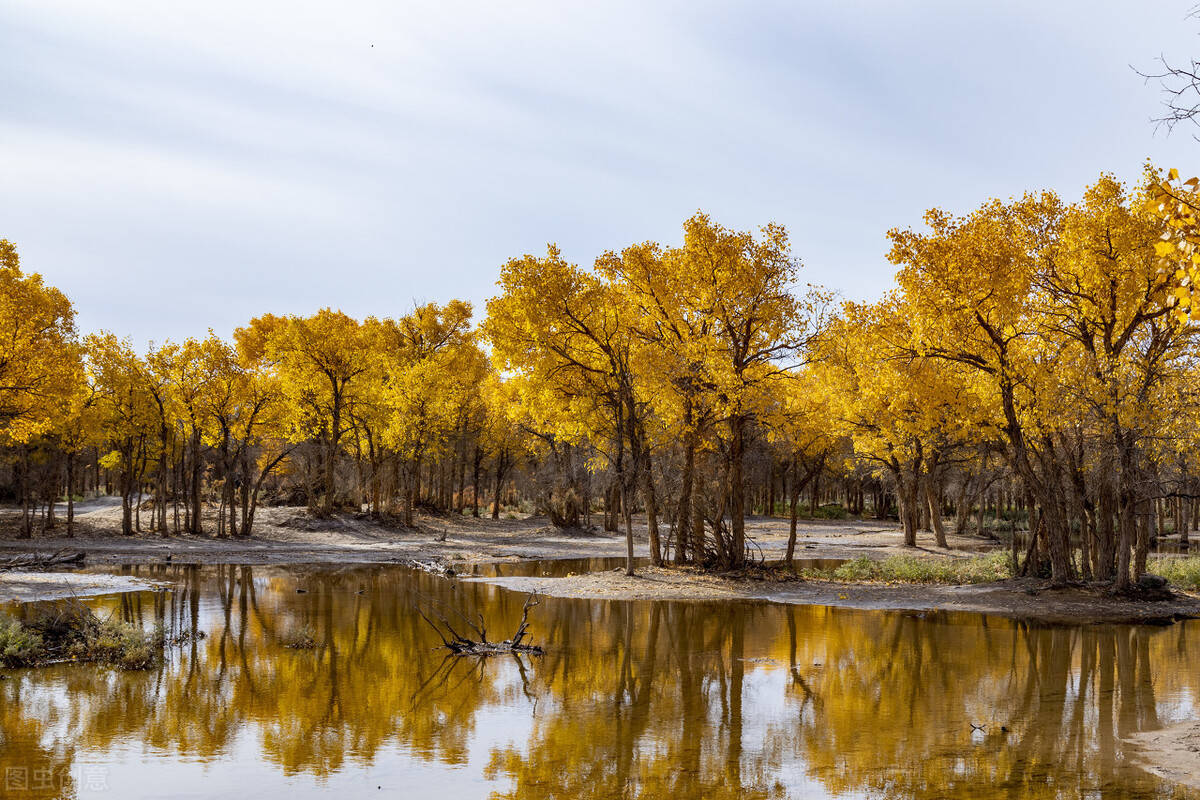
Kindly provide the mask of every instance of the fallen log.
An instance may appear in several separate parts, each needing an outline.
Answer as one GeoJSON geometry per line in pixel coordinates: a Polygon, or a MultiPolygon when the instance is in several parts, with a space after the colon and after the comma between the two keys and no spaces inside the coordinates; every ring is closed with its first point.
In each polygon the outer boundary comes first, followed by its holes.
{"type": "Polygon", "coordinates": [[[528,595],[523,607],[521,619],[516,631],[508,640],[493,642],[487,639],[486,625],[482,615],[478,615],[478,625],[456,610],[455,613],[475,634],[478,638],[472,639],[460,634],[446,618],[443,614],[431,609],[441,624],[436,623],[419,608],[415,610],[435,631],[442,642],[442,647],[456,655],[486,657],[495,655],[514,654],[543,655],[544,651],[542,647],[532,644],[528,644],[523,641],[528,632],[528,617],[530,609],[538,604],[535,593],[528,595]]]}
{"type": "Polygon", "coordinates": [[[5,559],[0,559],[0,570],[25,569],[47,569],[53,567],[75,567],[82,566],[85,560],[85,553],[81,551],[71,551],[64,549],[50,554],[28,553],[19,554],[5,559]]]}

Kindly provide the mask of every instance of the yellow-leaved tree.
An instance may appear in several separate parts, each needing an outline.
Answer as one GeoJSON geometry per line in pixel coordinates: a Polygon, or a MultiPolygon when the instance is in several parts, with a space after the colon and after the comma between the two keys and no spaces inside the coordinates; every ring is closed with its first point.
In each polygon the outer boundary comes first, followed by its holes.
{"type": "MultiPolygon", "coordinates": [[[[335,478],[344,435],[352,429],[348,410],[370,379],[369,373],[375,361],[374,341],[368,327],[340,311],[325,308],[308,317],[292,316],[281,318],[268,315],[252,321],[250,327],[261,331],[265,338],[265,359],[273,364],[292,417],[296,423],[291,432],[295,440],[314,439],[320,443],[321,503],[315,508],[325,516],[333,511],[336,488],[335,478]]],[[[315,493],[310,498],[310,505],[314,505],[315,493]]]]}
{"type": "Polygon", "coordinates": [[[15,244],[0,238],[0,435],[6,444],[24,444],[50,429],[64,402],[73,395],[81,382],[80,355],[77,347],[74,309],[68,298],[59,290],[45,284],[38,273],[22,273],[15,244]]]}

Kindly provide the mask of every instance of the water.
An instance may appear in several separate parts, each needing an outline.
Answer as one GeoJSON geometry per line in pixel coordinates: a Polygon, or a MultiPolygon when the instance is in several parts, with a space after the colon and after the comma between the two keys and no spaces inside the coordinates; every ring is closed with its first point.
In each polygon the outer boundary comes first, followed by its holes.
{"type": "Polygon", "coordinates": [[[172,581],[176,590],[91,600],[97,610],[177,631],[204,630],[208,637],[172,650],[164,667],[145,673],[82,665],[8,671],[0,687],[0,780],[24,774],[27,788],[7,788],[2,797],[235,797],[592,798],[955,797],[1196,798],[1131,766],[1122,736],[1192,717],[1200,694],[1200,627],[1191,622],[1164,628],[1100,626],[1044,628],[970,614],[875,612],[755,603],[693,603],[544,600],[532,611],[531,637],[548,651],[542,658],[454,659],[435,649],[439,640],[413,607],[483,612],[492,638],[505,638],[520,618],[524,596],[477,582],[457,583],[392,566],[275,568],[269,567],[140,567],[139,573],[172,581]],[[298,631],[313,637],[313,649],[285,648],[298,631]]]}
{"type": "MultiPolygon", "coordinates": [[[[625,569],[627,561],[625,557],[595,557],[531,561],[501,562],[473,564],[461,574],[474,577],[564,577],[586,573],[625,569]]],[[[636,569],[650,565],[650,558],[634,558],[636,569]]]]}

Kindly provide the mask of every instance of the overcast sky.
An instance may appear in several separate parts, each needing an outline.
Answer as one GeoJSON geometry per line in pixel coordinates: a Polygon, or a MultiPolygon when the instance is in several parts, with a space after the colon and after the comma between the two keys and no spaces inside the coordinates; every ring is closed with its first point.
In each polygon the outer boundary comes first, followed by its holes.
{"type": "Polygon", "coordinates": [[[1162,99],[1129,66],[1151,67],[1160,52],[1176,58],[1200,54],[1200,22],[1184,19],[1193,2],[789,2],[769,3],[543,2],[268,2],[212,0],[8,0],[0,6],[0,237],[17,242],[25,269],[40,272],[74,299],[83,331],[108,328],[138,342],[230,331],[259,313],[309,313],[326,304],[358,316],[403,314],[416,301],[471,299],[481,314],[503,261],[555,241],[578,264],[638,240],[679,241],[681,221],[701,208],[729,227],[786,224],[807,279],[859,299],[877,296],[892,280],[884,234],[889,227],[916,225],[930,205],[966,211],[988,198],[1053,187],[1070,200],[1103,170],[1136,181],[1145,160],[1200,174],[1200,146],[1187,131],[1156,135],[1150,123],[1162,99]]]}

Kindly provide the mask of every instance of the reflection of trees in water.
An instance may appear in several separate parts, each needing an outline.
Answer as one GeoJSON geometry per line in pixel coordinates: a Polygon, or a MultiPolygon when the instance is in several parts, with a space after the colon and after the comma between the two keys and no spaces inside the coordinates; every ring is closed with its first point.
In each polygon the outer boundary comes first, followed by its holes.
{"type": "Polygon", "coordinates": [[[18,796],[36,800],[75,797],[75,776],[73,769],[75,758],[75,747],[63,738],[53,735],[55,701],[42,695],[25,681],[18,679],[0,680],[0,796],[18,796]]]}
{"type": "Polygon", "coordinates": [[[874,615],[825,609],[811,609],[825,634],[822,640],[800,640],[793,664],[820,663],[805,678],[815,701],[812,714],[802,714],[797,750],[812,772],[833,791],[872,789],[893,796],[921,798],[947,797],[1074,796],[1093,791],[1099,796],[1126,797],[1132,784],[1148,791],[1158,783],[1122,764],[1119,739],[1135,731],[1159,727],[1151,662],[1164,673],[1179,664],[1170,636],[1152,628],[1040,628],[964,615],[874,615]]]}
{"type": "Polygon", "coordinates": [[[498,796],[519,798],[628,797],[771,797],[785,794],[757,746],[745,754],[743,730],[748,627],[771,615],[772,608],[743,604],[722,607],[696,604],[635,603],[575,604],[563,613],[587,615],[572,626],[590,625],[577,650],[551,647],[538,666],[538,683],[544,695],[555,697],[553,708],[536,718],[529,742],[494,752],[487,773],[494,777],[509,776],[513,789],[498,796]]]}
{"type": "Polygon", "coordinates": [[[1151,628],[1036,628],[972,615],[863,613],[816,607],[704,606],[658,604],[626,615],[614,610],[605,622],[617,649],[596,660],[596,671],[538,670],[548,692],[567,699],[537,721],[529,742],[494,753],[489,774],[511,777],[514,789],[503,797],[759,797],[783,795],[801,772],[833,793],[866,792],[889,797],[1128,797],[1133,790],[1169,798],[1177,791],[1121,763],[1120,737],[1159,725],[1151,664],[1180,678],[1179,657],[1190,651],[1184,627],[1170,634],[1151,628]],[[769,676],[786,674],[782,699],[769,676]],[[764,718],[769,721],[762,734],[749,730],[764,718]],[[769,667],[752,663],[763,656],[775,660],[769,667]],[[609,714],[591,713],[609,703],[609,714]],[[773,713],[783,703],[790,713],[773,713]]]}
{"type": "Polygon", "coordinates": [[[1156,690],[1174,698],[1200,689],[1189,666],[1197,648],[1189,628],[1034,628],[967,615],[917,615],[748,604],[591,602],[546,599],[537,609],[533,633],[548,653],[536,660],[447,658],[412,606],[431,602],[485,613],[490,627],[507,630],[519,620],[523,597],[478,583],[452,583],[424,574],[385,568],[289,570],[226,566],[140,568],[177,583],[175,592],[128,595],[102,604],[123,618],[179,633],[204,629],[209,636],[174,649],[166,667],[150,673],[120,673],[89,667],[24,673],[0,684],[5,742],[0,767],[23,758],[70,764],[73,744],[102,750],[123,737],[193,758],[221,758],[244,729],[256,738],[265,757],[287,773],[325,775],[351,764],[367,764],[392,747],[447,764],[467,764],[479,713],[501,706],[526,707],[531,722],[528,737],[493,749],[485,773],[512,787],[502,797],[778,797],[799,780],[818,782],[831,792],[869,791],[896,797],[1123,795],[1132,787],[1169,795],[1162,786],[1121,765],[1121,736],[1159,725],[1156,690]],[[52,712],[28,699],[42,687],[69,694],[68,724],[50,729],[52,712]],[[317,646],[293,651],[282,646],[289,631],[306,630],[317,646]]]}

